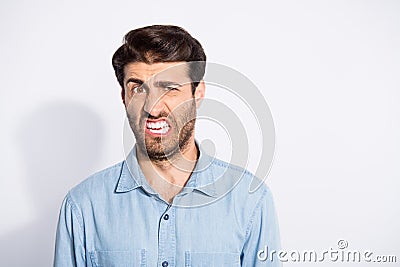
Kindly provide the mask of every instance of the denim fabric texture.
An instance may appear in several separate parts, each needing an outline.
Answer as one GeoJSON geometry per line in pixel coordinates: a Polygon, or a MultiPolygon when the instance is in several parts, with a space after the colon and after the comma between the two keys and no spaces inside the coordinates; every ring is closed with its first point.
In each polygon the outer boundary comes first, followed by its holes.
{"type": "Polygon", "coordinates": [[[279,230],[272,196],[269,189],[264,183],[253,193],[249,192],[250,183],[255,177],[248,171],[210,156],[201,151],[195,168],[186,185],[171,203],[166,202],[151,188],[143,174],[137,161],[135,147],[124,161],[91,176],[68,192],[63,202],[58,223],[54,267],[89,266],[97,267],[148,266],[172,267],[223,266],[282,266],[277,259],[262,262],[257,257],[257,252],[267,246],[270,251],[280,249],[279,230]]]}

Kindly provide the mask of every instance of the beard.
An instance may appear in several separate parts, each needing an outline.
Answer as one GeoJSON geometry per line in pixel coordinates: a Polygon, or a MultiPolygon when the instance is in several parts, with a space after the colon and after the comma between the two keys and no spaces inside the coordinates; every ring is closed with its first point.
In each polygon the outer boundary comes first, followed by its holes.
{"type": "Polygon", "coordinates": [[[142,111],[138,118],[137,118],[127,110],[127,116],[132,130],[136,139],[136,143],[141,152],[145,155],[152,161],[163,161],[172,160],[180,155],[188,146],[194,133],[196,117],[196,106],[194,98],[193,100],[183,104],[171,113],[161,112],[156,118],[146,112],[142,111]],[[153,119],[165,118],[170,126],[170,131],[168,135],[159,137],[157,136],[151,136],[145,132],[146,122],[147,118],[153,119]]]}

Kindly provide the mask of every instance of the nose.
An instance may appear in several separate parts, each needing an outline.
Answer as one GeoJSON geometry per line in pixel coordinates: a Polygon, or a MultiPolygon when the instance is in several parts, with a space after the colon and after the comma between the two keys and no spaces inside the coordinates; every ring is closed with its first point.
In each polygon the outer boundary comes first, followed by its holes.
{"type": "Polygon", "coordinates": [[[163,111],[165,106],[164,104],[162,95],[152,92],[150,92],[153,90],[150,90],[150,91],[146,96],[145,102],[143,108],[145,112],[149,114],[153,117],[158,117],[163,111]]]}

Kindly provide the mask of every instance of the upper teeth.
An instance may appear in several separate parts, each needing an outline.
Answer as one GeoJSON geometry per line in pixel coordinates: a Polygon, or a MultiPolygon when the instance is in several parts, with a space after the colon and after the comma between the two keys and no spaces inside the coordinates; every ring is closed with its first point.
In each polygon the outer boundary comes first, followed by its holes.
{"type": "Polygon", "coordinates": [[[169,127],[168,123],[167,122],[163,120],[164,121],[151,122],[147,122],[146,124],[147,128],[152,129],[159,129],[167,127],[169,127]]]}

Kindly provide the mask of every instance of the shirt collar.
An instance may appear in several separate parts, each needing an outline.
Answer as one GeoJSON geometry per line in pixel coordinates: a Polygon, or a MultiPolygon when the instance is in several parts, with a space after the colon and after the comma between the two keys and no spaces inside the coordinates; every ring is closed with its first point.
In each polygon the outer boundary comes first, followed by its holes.
{"type": "MultiPolygon", "coordinates": [[[[202,193],[210,197],[217,197],[217,192],[215,186],[215,177],[211,167],[214,158],[207,154],[198,146],[196,141],[196,145],[199,149],[199,157],[195,167],[186,185],[181,192],[193,191],[202,193]]],[[[157,194],[148,183],[138,163],[136,155],[136,147],[135,145],[128,155],[126,159],[122,164],[119,180],[115,192],[122,193],[131,191],[141,187],[150,194],[157,194]]]]}

